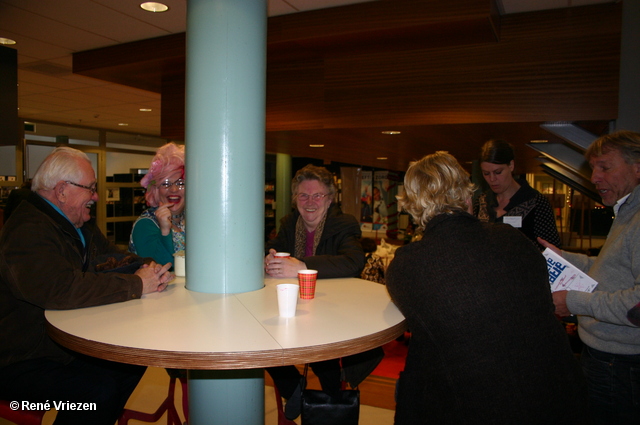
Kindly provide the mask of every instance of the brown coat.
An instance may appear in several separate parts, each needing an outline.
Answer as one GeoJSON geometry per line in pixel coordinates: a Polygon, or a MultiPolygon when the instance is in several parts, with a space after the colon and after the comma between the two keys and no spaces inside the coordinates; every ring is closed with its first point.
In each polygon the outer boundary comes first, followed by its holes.
{"type": "Polygon", "coordinates": [[[121,256],[125,254],[109,241],[92,222],[86,223],[81,229],[86,242],[85,250],[75,227],[46,201],[33,192],[15,211],[0,232],[0,342],[0,368],[27,359],[46,358],[66,363],[72,360],[72,355],[52,341],[46,333],[44,309],[69,309],[114,303],[139,298],[142,293],[142,281],[140,277],[130,274],[95,272],[94,265],[106,254],[121,256]]]}

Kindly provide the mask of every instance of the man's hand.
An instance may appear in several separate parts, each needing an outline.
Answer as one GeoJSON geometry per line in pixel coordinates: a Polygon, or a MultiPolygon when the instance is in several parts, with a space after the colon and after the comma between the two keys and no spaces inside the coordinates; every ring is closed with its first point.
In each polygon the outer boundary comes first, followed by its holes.
{"type": "Polygon", "coordinates": [[[537,241],[543,246],[550,249],[557,254],[562,257],[562,251],[554,245],[539,237],[537,237],[537,241]]]}
{"type": "Polygon", "coordinates": [[[566,317],[572,314],[569,310],[566,304],[567,291],[557,291],[552,293],[553,301],[556,309],[555,310],[556,315],[560,317],[566,317]]]}
{"type": "Polygon", "coordinates": [[[168,263],[163,265],[153,262],[146,264],[139,268],[135,273],[136,275],[140,276],[143,282],[143,294],[146,294],[154,292],[160,292],[165,289],[169,282],[175,278],[174,274],[168,271],[171,267],[173,263],[168,263]]]}

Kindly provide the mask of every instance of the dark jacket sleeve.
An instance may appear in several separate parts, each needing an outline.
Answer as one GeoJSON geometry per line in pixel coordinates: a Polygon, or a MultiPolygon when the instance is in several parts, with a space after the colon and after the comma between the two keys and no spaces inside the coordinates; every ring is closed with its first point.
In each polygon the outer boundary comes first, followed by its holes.
{"type": "Polygon", "coordinates": [[[96,228],[84,233],[89,247],[85,255],[79,247],[79,238],[73,227],[56,221],[44,214],[32,211],[21,211],[19,222],[4,232],[1,263],[2,277],[16,298],[44,309],[70,309],[119,302],[141,297],[142,293],[142,279],[136,275],[115,273],[97,273],[87,270],[86,264],[93,256],[105,253],[112,249],[119,251],[96,228]]]}
{"type": "MultiPolygon", "coordinates": [[[[358,222],[353,216],[342,213],[338,207],[334,205],[329,210],[321,239],[316,250],[316,255],[300,258],[309,269],[318,270],[318,278],[323,279],[328,278],[355,277],[359,276],[366,262],[364,252],[360,244],[361,230],[358,222]]],[[[299,213],[295,212],[283,218],[277,237],[266,245],[266,253],[271,248],[281,252],[288,252],[295,256],[295,227],[299,213]]]]}
{"type": "Polygon", "coordinates": [[[309,269],[318,270],[318,278],[358,277],[363,269],[365,262],[365,256],[359,241],[359,236],[353,235],[343,237],[340,241],[334,241],[337,246],[333,255],[329,254],[321,254],[302,258],[309,269]]]}

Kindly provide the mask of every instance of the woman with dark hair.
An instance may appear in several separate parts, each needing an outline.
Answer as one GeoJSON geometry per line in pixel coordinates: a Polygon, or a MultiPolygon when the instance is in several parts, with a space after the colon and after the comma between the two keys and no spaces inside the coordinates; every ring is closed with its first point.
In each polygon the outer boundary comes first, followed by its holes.
{"type": "Polygon", "coordinates": [[[521,233],[506,225],[482,223],[469,213],[474,187],[467,174],[453,156],[439,151],[412,164],[405,175],[405,195],[399,199],[399,205],[411,215],[417,227],[423,231],[422,239],[399,248],[387,270],[386,284],[393,301],[406,318],[412,334],[405,366],[397,385],[396,425],[445,424],[588,424],[586,385],[561,324],[555,316],[545,259],[521,233]]]}
{"type": "Polygon", "coordinates": [[[511,144],[501,140],[489,140],[482,148],[480,159],[482,174],[491,191],[480,195],[474,206],[474,215],[484,222],[501,222],[509,224],[521,231],[540,248],[536,238],[539,237],[559,247],[561,243],[557,229],[553,209],[547,198],[528,184],[525,179],[517,180],[513,177],[514,166],[514,150],[511,144]]]}

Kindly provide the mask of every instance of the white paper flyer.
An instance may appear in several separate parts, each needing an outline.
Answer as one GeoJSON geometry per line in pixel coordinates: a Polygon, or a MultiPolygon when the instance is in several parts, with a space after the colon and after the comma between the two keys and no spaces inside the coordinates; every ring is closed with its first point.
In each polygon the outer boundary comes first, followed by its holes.
{"type": "Polygon", "coordinates": [[[573,265],[565,259],[548,248],[542,253],[546,257],[551,288],[551,292],[563,290],[569,290],[587,292],[593,292],[598,283],[573,265]]]}

